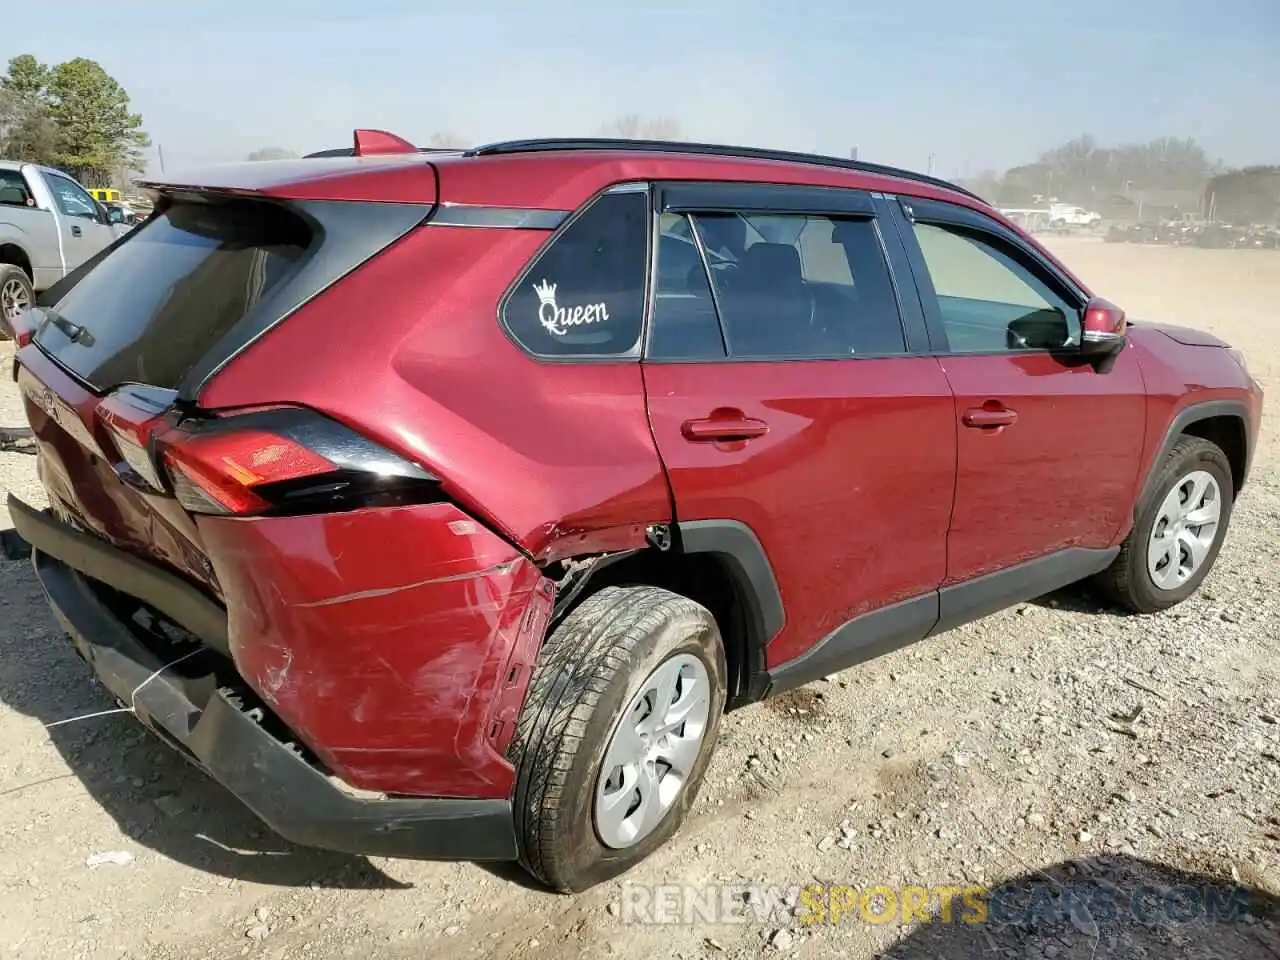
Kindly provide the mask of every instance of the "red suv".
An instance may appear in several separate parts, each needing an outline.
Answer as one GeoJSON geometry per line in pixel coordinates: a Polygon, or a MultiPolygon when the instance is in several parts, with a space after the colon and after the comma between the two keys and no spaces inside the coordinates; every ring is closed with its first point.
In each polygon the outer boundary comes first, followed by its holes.
{"type": "Polygon", "coordinates": [[[1255,446],[1262,396],[1236,351],[1196,330],[1135,324],[976,196],[936,179],[871,164],[751,149],[630,141],[526,141],[432,154],[379,131],[359,131],[347,155],[240,165],[151,184],[158,213],[58,286],[21,326],[16,364],[51,510],[8,502],[56,614],[103,683],[151,729],[228,788],[278,832],[301,843],[358,853],[419,858],[518,859],[553,888],[579,890],[634,865],[678,830],[706,768],[722,713],[1089,576],[1128,610],[1155,612],[1187,598],[1213,565],[1255,446]]]}

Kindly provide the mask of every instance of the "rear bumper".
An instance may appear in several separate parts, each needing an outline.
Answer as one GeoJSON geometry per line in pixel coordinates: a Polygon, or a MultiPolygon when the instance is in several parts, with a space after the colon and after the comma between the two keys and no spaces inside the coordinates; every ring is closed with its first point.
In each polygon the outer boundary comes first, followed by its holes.
{"type": "Polygon", "coordinates": [[[33,566],[56,616],[77,649],[109,691],[125,705],[131,703],[139,720],[225,787],[281,836],[300,844],[361,855],[450,860],[510,860],[517,854],[510,800],[504,799],[418,798],[366,799],[349,794],[236,704],[218,678],[229,666],[220,654],[189,645],[161,656],[110,607],[89,579],[72,569],[77,557],[59,559],[44,550],[43,543],[66,549],[56,535],[66,528],[56,520],[9,499],[18,531],[33,544],[33,566]],[[201,651],[167,669],[161,669],[192,649],[201,651]]]}
{"type": "Polygon", "coordinates": [[[200,591],[179,577],[134,556],[96,537],[77,530],[47,513],[37,510],[10,494],[7,499],[7,505],[17,531],[32,547],[61,560],[82,573],[150,605],[218,651],[229,654],[226,612],[200,591]]]}

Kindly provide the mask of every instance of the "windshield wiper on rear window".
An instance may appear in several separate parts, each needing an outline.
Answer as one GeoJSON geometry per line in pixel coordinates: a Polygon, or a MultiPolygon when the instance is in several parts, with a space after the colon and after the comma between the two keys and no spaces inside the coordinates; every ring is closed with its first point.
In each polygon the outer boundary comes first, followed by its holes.
{"type": "MultiPolygon", "coordinates": [[[[93,347],[97,340],[88,329],[78,324],[73,323],[50,309],[45,309],[45,320],[40,325],[41,329],[45,324],[52,325],[65,335],[71,343],[87,347],[93,347]]],[[[37,332],[36,340],[40,339],[37,332]]]]}

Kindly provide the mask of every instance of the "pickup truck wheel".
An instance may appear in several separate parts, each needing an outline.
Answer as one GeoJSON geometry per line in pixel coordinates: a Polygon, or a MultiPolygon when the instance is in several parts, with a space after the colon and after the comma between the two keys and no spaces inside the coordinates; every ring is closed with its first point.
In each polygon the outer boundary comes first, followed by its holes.
{"type": "Polygon", "coordinates": [[[12,339],[15,321],[18,315],[31,307],[36,300],[31,280],[19,266],[8,264],[0,264],[0,340],[12,339]]]}
{"type": "Polygon", "coordinates": [[[1100,588],[1117,604],[1135,613],[1154,613],[1176,605],[1195,592],[1214,565],[1229,524],[1234,496],[1230,465],[1221,448],[1202,438],[1186,436],[1179,439],[1158,469],[1158,478],[1149,501],[1142,505],[1133,528],[1124,541],[1119,556],[1099,578],[1100,588]]]}
{"type": "Polygon", "coordinates": [[[582,890],[626,871],[668,840],[680,827],[700,785],[714,745],[725,700],[726,663],[719,629],[708,609],[684,597],[652,586],[605,587],[571,612],[546,641],[532,676],[511,751],[516,770],[514,813],[521,863],[542,882],[563,893],[582,890]]]}

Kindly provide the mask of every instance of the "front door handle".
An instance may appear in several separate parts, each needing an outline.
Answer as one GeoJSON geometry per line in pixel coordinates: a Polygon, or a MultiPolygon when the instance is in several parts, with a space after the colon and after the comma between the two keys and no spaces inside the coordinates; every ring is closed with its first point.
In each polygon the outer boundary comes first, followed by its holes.
{"type": "Polygon", "coordinates": [[[77,237],[82,237],[82,228],[78,225],[71,225],[71,232],[72,236],[77,237]]]}
{"type": "Polygon", "coordinates": [[[723,411],[717,410],[708,418],[687,420],[681,426],[682,435],[691,442],[725,442],[750,439],[766,435],[769,426],[763,421],[745,416],[741,411],[723,411]]]}
{"type": "Polygon", "coordinates": [[[966,427],[980,429],[993,429],[1013,425],[1016,421],[1018,416],[1015,410],[1007,408],[1000,404],[989,403],[982,407],[967,409],[962,416],[962,422],[966,427]]]}

